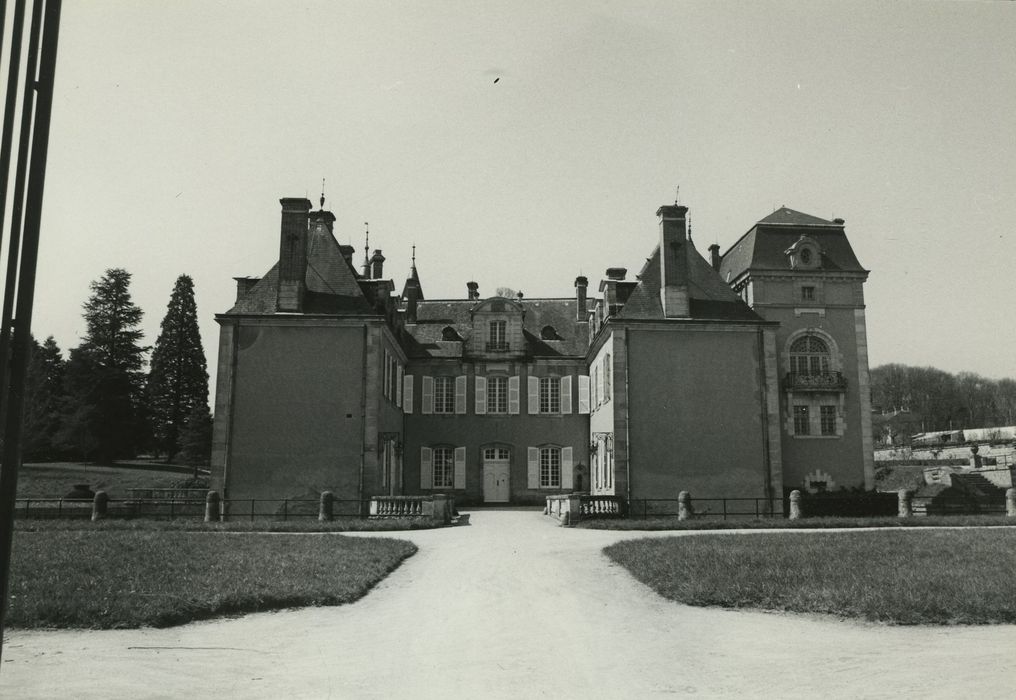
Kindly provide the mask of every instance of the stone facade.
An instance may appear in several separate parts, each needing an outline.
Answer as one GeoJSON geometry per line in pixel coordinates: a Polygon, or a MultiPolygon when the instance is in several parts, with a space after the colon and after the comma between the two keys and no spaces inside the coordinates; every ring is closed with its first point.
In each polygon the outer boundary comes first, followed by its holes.
{"type": "Polygon", "coordinates": [[[620,267],[607,270],[597,297],[589,296],[586,277],[577,277],[573,297],[539,299],[483,297],[471,281],[460,299],[426,299],[415,261],[400,295],[383,275],[384,255],[366,248],[361,269],[353,263],[353,248],[336,243],[329,211],[311,211],[308,200],[283,199],[279,262],[261,278],[239,278],[235,307],[216,317],[221,326],[213,455],[213,486],[230,499],[310,499],[329,490],[339,502],[405,495],[450,494],[460,503],[539,504],[575,490],[618,499],[672,499],[689,490],[698,498],[781,498],[785,488],[871,485],[871,436],[862,286],[867,273],[855,261],[839,222],[828,222],[785,210],[764,219],[722,256],[714,248],[710,264],[697,251],[686,228],[687,208],[676,205],[660,207],[658,243],[634,281],[620,267]]]}

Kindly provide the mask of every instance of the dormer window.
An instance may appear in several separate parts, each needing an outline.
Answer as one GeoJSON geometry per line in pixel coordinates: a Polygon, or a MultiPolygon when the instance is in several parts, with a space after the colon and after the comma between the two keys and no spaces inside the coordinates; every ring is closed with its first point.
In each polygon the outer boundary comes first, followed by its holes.
{"type": "Polygon", "coordinates": [[[788,256],[791,268],[796,269],[817,269],[821,267],[821,250],[817,242],[813,239],[803,234],[794,244],[783,253],[788,256]]]}
{"type": "Polygon", "coordinates": [[[560,338],[553,326],[548,325],[543,327],[541,331],[541,339],[546,340],[559,340],[560,338]]]}
{"type": "Polygon", "coordinates": [[[489,330],[487,348],[488,351],[508,351],[507,332],[507,321],[503,320],[493,320],[489,322],[489,330]]]}
{"type": "Polygon", "coordinates": [[[442,341],[461,341],[462,339],[454,328],[450,326],[445,326],[442,331],[442,341]]]}

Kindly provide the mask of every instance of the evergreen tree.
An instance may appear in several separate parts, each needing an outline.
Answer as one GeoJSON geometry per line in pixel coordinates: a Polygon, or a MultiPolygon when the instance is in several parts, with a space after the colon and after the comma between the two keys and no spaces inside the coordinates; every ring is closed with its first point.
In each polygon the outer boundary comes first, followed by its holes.
{"type": "Polygon", "coordinates": [[[101,279],[91,284],[92,295],[84,305],[86,333],[80,346],[71,351],[65,376],[68,398],[59,440],[77,455],[89,459],[112,459],[134,456],[145,443],[147,428],[142,418],[143,368],[147,348],[139,345],[144,333],[138,328],[143,313],[132,301],[129,293],[130,273],[122,269],[108,269],[101,279]]]}
{"type": "Polygon", "coordinates": [[[64,398],[64,374],[65,364],[61,351],[51,335],[42,346],[32,337],[32,353],[26,380],[26,397],[23,428],[23,450],[26,461],[34,461],[57,458],[56,437],[60,427],[64,398]]]}
{"type": "Polygon", "coordinates": [[[197,409],[208,415],[208,380],[207,367],[198,325],[193,282],[189,275],[180,275],[176,281],[153,353],[148,381],[148,407],[151,413],[154,436],[158,449],[170,459],[175,457],[181,446],[181,432],[189,416],[197,409]]]}

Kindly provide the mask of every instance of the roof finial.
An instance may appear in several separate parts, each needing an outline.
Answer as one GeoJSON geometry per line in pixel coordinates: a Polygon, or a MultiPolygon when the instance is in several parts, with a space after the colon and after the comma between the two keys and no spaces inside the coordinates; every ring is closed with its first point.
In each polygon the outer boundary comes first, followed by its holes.
{"type": "Polygon", "coordinates": [[[692,240],[692,226],[690,214],[687,218],[688,226],[688,241],[692,240]]]}
{"type": "Polygon", "coordinates": [[[412,268],[415,269],[415,253],[416,247],[414,243],[412,246],[412,268]]]}
{"type": "Polygon", "coordinates": [[[679,193],[680,187],[679,184],[676,188],[675,195],[675,201],[674,203],[676,207],[679,203],[679,193]]]}
{"type": "Polygon", "coordinates": [[[369,269],[370,260],[369,259],[369,223],[364,221],[365,231],[365,256],[364,263],[365,269],[369,269]]]}
{"type": "Polygon", "coordinates": [[[324,192],[325,186],[325,178],[322,178],[322,188],[320,200],[320,207],[322,211],[324,206],[325,200],[325,196],[324,192]]]}

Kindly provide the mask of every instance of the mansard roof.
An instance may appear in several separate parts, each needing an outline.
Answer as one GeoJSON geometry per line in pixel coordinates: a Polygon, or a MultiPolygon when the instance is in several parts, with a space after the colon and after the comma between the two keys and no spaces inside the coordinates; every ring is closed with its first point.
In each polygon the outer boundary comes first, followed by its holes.
{"type": "MultiPolygon", "coordinates": [[[[551,358],[584,356],[588,347],[587,323],[577,321],[576,299],[562,299],[534,298],[511,301],[512,305],[521,305],[527,356],[551,358]],[[541,339],[542,331],[547,326],[553,327],[558,339],[541,339]]],[[[413,358],[462,356],[461,349],[473,335],[472,311],[489,300],[454,299],[422,301],[418,303],[416,324],[406,324],[404,337],[409,355],[413,358]],[[451,327],[464,342],[444,340],[445,329],[451,327]]]]}
{"type": "Polygon", "coordinates": [[[859,263],[846,236],[842,219],[830,221],[782,207],[757,223],[747,232],[722,256],[720,268],[720,279],[731,282],[748,270],[791,270],[791,261],[784,252],[804,235],[814,240],[823,252],[819,271],[840,271],[867,272],[859,263]]]}
{"type": "MultiPolygon", "coordinates": [[[[694,244],[682,246],[687,255],[688,271],[688,287],[690,302],[690,318],[695,319],[712,319],[761,321],[761,317],[756,314],[721,279],[706,260],[695,250],[694,244]]],[[[660,299],[661,279],[660,249],[658,244],[638,276],[639,281],[618,315],[618,319],[665,319],[664,310],[660,299]]]]}
{"type": "MultiPolygon", "coordinates": [[[[360,287],[356,274],[342,255],[339,245],[325,227],[312,225],[308,231],[307,269],[305,278],[306,290],[303,305],[303,314],[371,314],[372,310],[360,287]]],[[[275,314],[277,307],[278,273],[277,262],[262,279],[237,301],[227,314],[275,314]]]]}

